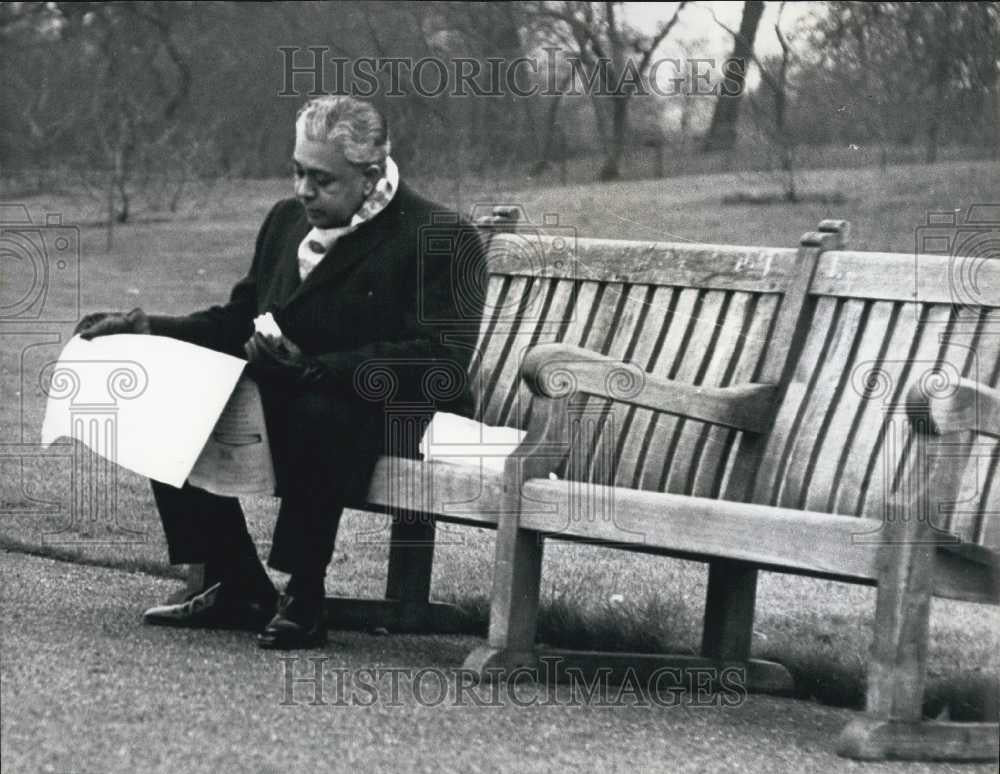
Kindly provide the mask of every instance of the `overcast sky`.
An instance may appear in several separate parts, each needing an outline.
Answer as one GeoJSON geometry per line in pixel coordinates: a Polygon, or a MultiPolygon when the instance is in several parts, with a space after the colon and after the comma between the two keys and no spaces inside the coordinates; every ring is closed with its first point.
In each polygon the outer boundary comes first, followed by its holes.
{"type": "MultiPolygon", "coordinates": [[[[671,40],[694,40],[700,38],[706,40],[706,56],[725,56],[731,51],[732,39],[713,19],[709,8],[730,28],[738,30],[744,3],[740,0],[729,2],[715,0],[689,3],[682,12],[676,28],[672,31],[662,50],[669,53],[671,40]]],[[[655,31],[660,23],[672,17],[678,2],[661,2],[639,3],[625,3],[626,18],[639,29],[651,32],[655,31]]],[[[756,49],[759,54],[766,55],[779,52],[780,48],[774,32],[774,25],[778,15],[780,2],[767,2],[756,39],[756,49]]],[[[788,2],[782,16],[782,31],[792,30],[798,20],[822,7],[824,2],[788,2]]]]}

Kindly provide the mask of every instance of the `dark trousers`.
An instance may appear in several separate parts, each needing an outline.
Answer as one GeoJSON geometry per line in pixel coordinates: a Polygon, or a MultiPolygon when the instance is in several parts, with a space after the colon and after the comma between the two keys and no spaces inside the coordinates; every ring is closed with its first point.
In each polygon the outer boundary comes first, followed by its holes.
{"type": "MultiPolygon", "coordinates": [[[[169,559],[174,564],[205,564],[217,575],[238,575],[259,566],[255,545],[249,533],[238,498],[219,496],[188,485],[180,489],[154,481],[152,487],[167,542],[169,559]]],[[[304,499],[300,503],[286,496],[281,502],[268,562],[271,567],[282,572],[309,577],[322,576],[331,559],[343,506],[333,502],[304,499]]]]}
{"type": "MultiPolygon", "coordinates": [[[[365,490],[377,453],[364,453],[363,435],[358,438],[358,411],[349,411],[330,394],[264,382],[260,384],[281,498],[268,564],[276,570],[309,579],[321,578],[332,557],[337,530],[344,505],[365,490]]],[[[236,579],[263,572],[239,502],[235,497],[221,497],[188,485],[180,489],[153,481],[153,491],[165,533],[171,563],[206,564],[206,574],[236,579]]],[[[381,424],[381,413],[371,415],[381,424]]]]}

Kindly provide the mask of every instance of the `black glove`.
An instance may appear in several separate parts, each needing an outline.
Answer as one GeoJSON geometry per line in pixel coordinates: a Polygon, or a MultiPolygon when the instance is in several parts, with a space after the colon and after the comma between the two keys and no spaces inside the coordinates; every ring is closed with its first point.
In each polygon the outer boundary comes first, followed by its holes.
{"type": "Polygon", "coordinates": [[[142,309],[137,307],[126,314],[118,313],[98,313],[90,314],[81,319],[74,330],[74,335],[78,334],[87,341],[100,336],[129,333],[136,334],[150,334],[150,325],[148,317],[142,309]]]}
{"type": "Polygon", "coordinates": [[[306,355],[293,343],[283,337],[277,340],[257,332],[244,345],[250,372],[256,378],[266,380],[276,380],[306,386],[319,384],[325,377],[325,371],[318,361],[306,355]]]}

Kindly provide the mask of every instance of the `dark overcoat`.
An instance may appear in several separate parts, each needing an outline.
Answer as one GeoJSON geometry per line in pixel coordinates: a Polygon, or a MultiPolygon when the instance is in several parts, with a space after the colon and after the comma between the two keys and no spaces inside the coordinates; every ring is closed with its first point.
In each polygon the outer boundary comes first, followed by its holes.
{"type": "Polygon", "coordinates": [[[484,252],[475,228],[401,184],[389,205],[372,219],[338,240],[303,282],[299,278],[297,250],[310,228],[302,205],[294,199],[283,200],[273,207],[259,232],[251,269],[234,287],[228,303],[181,317],[151,316],[152,334],[170,336],[242,358],[257,315],[271,311],[285,336],[321,365],[322,381],[306,388],[291,380],[259,378],[277,479],[277,494],[329,497],[348,503],[363,500],[377,456],[384,453],[415,456],[421,430],[435,409],[470,414],[474,403],[466,375],[475,348],[488,280],[484,252]]]}

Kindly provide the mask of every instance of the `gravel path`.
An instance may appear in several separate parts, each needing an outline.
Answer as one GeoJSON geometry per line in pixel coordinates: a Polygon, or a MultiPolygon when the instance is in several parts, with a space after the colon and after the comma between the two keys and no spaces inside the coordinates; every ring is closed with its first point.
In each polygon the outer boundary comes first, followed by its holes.
{"type": "Polygon", "coordinates": [[[832,753],[835,737],[853,713],[800,701],[753,696],[736,708],[661,706],[630,693],[617,698],[614,689],[599,702],[574,704],[566,686],[553,692],[527,685],[493,694],[486,688],[455,693],[455,669],[475,640],[457,637],[374,636],[333,631],[328,647],[283,663],[280,655],[258,650],[249,634],[166,630],[141,626],[138,612],[173,591],[170,582],[146,576],[5,552],[0,555],[2,772],[56,772],[69,774],[155,772],[462,771],[740,771],[996,771],[993,766],[864,765],[838,758],[832,753]],[[308,678],[319,668],[323,677],[319,697],[311,683],[287,684],[290,677],[308,678]],[[442,680],[452,682],[447,699],[441,702],[442,680]]]}

